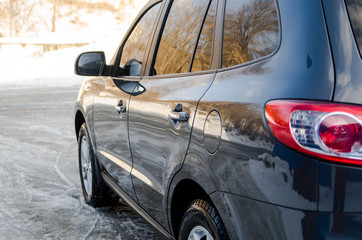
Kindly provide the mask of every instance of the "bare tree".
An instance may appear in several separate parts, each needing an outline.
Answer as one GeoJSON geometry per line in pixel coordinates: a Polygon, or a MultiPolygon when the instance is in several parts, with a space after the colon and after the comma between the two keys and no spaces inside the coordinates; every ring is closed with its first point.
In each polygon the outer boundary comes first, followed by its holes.
{"type": "Polygon", "coordinates": [[[7,0],[9,1],[2,2],[0,7],[0,11],[2,18],[2,22],[6,25],[8,25],[9,36],[12,37],[17,35],[23,30],[24,26],[26,26],[28,22],[28,20],[32,13],[35,5],[37,1],[36,0],[32,1],[20,0],[7,0]]]}
{"type": "Polygon", "coordinates": [[[54,32],[55,32],[56,25],[55,27],[55,25],[57,17],[57,8],[58,2],[57,0],[53,0],[53,7],[52,22],[52,27],[51,31],[54,32]]]}

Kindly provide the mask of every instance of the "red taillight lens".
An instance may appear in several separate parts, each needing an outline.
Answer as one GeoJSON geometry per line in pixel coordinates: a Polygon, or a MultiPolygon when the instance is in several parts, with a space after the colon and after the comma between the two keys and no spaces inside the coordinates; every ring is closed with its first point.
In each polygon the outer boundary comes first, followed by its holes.
{"type": "Polygon", "coordinates": [[[320,123],[318,132],[321,140],[324,145],[329,149],[338,153],[346,153],[353,152],[357,150],[361,147],[361,125],[359,122],[359,120],[350,115],[339,113],[333,114],[333,113],[326,116],[320,123]]]}
{"type": "Polygon", "coordinates": [[[270,129],[274,136],[281,142],[291,148],[305,154],[322,159],[343,163],[355,164],[362,165],[362,149],[361,145],[362,139],[362,126],[361,121],[362,117],[362,107],[322,102],[294,101],[288,101],[278,100],[276,101],[271,101],[266,104],[265,113],[270,129]]]}

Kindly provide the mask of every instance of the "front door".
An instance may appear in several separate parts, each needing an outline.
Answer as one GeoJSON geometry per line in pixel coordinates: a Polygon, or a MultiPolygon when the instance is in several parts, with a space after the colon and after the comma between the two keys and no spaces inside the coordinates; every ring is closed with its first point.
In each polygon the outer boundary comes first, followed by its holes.
{"type": "Polygon", "coordinates": [[[132,95],[135,96],[143,93],[145,89],[139,84],[144,66],[144,59],[148,50],[152,38],[152,34],[161,6],[161,1],[155,0],[149,2],[148,6],[143,11],[140,18],[136,20],[131,30],[127,35],[126,39],[119,48],[119,55],[116,61],[117,65],[113,69],[113,73],[114,77],[101,78],[98,82],[97,91],[94,101],[94,107],[93,111],[95,133],[97,137],[96,141],[97,153],[103,166],[107,172],[113,179],[133,200],[138,201],[134,192],[131,178],[132,160],[129,143],[128,126],[128,118],[129,100],[132,95]]]}
{"type": "Polygon", "coordinates": [[[106,77],[98,80],[97,85],[97,91],[94,99],[93,114],[94,128],[96,139],[96,149],[99,160],[103,167],[122,189],[126,191],[135,200],[135,195],[130,175],[132,164],[132,159],[129,146],[128,132],[128,128],[127,124],[128,118],[127,110],[130,96],[127,92],[121,90],[121,86],[127,84],[127,81],[119,79],[114,79],[110,77],[106,77]]]}

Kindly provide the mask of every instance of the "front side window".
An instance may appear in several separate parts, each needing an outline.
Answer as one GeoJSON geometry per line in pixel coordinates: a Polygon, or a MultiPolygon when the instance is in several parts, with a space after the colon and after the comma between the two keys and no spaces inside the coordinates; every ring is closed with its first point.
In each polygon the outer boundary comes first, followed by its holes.
{"type": "Polygon", "coordinates": [[[210,0],[191,1],[174,0],[165,25],[160,42],[154,66],[154,74],[160,75],[167,74],[188,72],[189,70],[192,57],[204,17],[209,4],[210,0]]]}
{"type": "Polygon", "coordinates": [[[277,49],[279,42],[279,25],[276,5],[274,0],[227,0],[226,5],[224,24],[223,44],[222,67],[227,67],[251,61],[270,54],[277,49]]]}
{"type": "Polygon", "coordinates": [[[160,8],[160,2],[149,10],[147,12],[137,24],[130,35],[123,47],[121,59],[119,67],[116,75],[129,76],[139,76],[140,71],[144,55],[146,50],[147,44],[150,39],[153,26],[156,20],[157,14],[160,8]]]}

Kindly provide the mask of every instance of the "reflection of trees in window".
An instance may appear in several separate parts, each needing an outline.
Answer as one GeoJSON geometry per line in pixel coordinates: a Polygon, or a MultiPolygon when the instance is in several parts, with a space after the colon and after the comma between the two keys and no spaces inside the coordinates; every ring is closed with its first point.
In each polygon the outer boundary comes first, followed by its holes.
{"type": "Polygon", "coordinates": [[[135,76],[139,75],[140,65],[131,64],[137,62],[141,64],[146,50],[147,44],[149,40],[152,29],[152,25],[155,23],[157,14],[161,4],[158,4],[155,6],[146,13],[138,23],[132,32],[125,44],[123,50],[120,65],[121,70],[119,74],[122,75],[131,75],[135,76]],[[138,69],[131,69],[136,68],[138,69]]]}
{"type": "Polygon", "coordinates": [[[163,32],[154,67],[158,75],[166,74],[188,72],[192,56],[192,55],[204,16],[206,10],[208,6],[209,0],[193,1],[192,0],[188,1],[175,0],[172,6],[163,32]]]}
{"type": "Polygon", "coordinates": [[[276,6],[273,0],[228,0],[227,3],[224,24],[223,55],[223,61],[222,66],[226,67],[246,62],[265,56],[273,52],[277,47],[279,40],[279,27],[276,6]]]}
{"type": "Polygon", "coordinates": [[[192,71],[202,71],[207,70],[209,69],[212,57],[212,49],[214,30],[214,26],[216,10],[217,1],[213,0],[215,1],[212,1],[211,5],[208,11],[208,14],[205,20],[201,34],[199,39],[198,44],[195,55],[192,68],[192,71]]]}
{"type": "Polygon", "coordinates": [[[357,44],[359,48],[360,54],[362,57],[362,1],[360,0],[346,0],[346,3],[351,24],[354,34],[357,44]]]}

